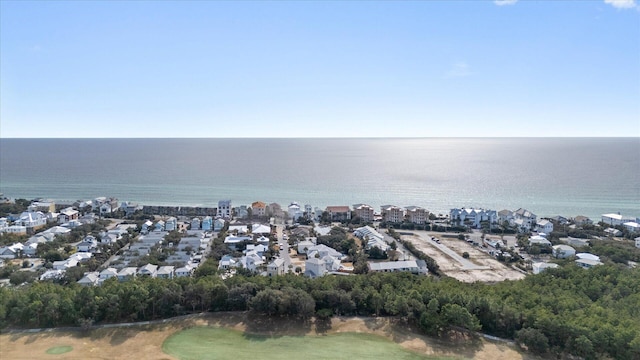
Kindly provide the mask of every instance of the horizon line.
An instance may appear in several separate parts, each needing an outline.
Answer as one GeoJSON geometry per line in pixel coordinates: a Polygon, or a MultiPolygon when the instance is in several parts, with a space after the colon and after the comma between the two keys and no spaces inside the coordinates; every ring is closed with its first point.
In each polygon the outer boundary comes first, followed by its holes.
{"type": "Polygon", "coordinates": [[[356,136],[331,136],[325,137],[321,136],[265,137],[253,137],[249,136],[237,137],[186,137],[182,136],[170,137],[159,136],[159,137],[71,137],[0,137],[0,140],[9,140],[13,139],[32,140],[40,139],[45,140],[53,140],[58,139],[63,140],[67,139],[71,140],[80,139],[131,139],[135,140],[142,139],[535,139],[556,138],[554,139],[567,138],[578,139],[582,138],[605,139],[640,139],[640,135],[636,136],[572,136],[567,136],[368,136],[364,137],[356,136]]]}

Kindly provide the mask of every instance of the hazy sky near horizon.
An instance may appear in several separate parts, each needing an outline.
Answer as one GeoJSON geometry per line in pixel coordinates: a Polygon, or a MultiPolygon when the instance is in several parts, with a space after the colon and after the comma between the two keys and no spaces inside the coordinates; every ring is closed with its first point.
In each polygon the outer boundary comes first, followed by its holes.
{"type": "Polygon", "coordinates": [[[563,1],[518,1],[296,2],[225,2],[209,1],[175,2],[6,1],[0,1],[0,137],[395,137],[482,136],[640,136],[640,8],[635,0],[563,1]]]}

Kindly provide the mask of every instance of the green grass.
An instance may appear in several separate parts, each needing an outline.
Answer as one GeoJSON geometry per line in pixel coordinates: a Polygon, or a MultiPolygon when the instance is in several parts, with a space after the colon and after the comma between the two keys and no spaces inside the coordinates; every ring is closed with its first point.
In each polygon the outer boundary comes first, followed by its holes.
{"type": "Polygon", "coordinates": [[[325,336],[278,336],[274,337],[255,335],[249,335],[235,330],[213,327],[195,327],[175,333],[163,343],[163,352],[182,360],[201,359],[258,359],[262,360],[290,358],[311,359],[329,359],[333,360],[346,359],[350,360],[359,359],[397,359],[401,360],[426,359],[445,359],[445,358],[422,355],[405,349],[388,339],[372,334],[349,333],[333,334],[325,336]]]}
{"type": "Polygon", "coordinates": [[[56,355],[65,353],[69,352],[73,350],[73,347],[71,346],[55,346],[57,347],[52,347],[47,350],[46,351],[47,354],[56,355]]]}

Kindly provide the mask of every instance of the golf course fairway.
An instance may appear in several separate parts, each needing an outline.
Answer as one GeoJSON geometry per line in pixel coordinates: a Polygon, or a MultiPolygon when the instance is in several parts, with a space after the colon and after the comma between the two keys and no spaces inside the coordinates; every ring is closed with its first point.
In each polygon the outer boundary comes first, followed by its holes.
{"type": "Polygon", "coordinates": [[[172,335],[163,343],[162,348],[165,353],[182,360],[201,359],[243,359],[258,358],[262,360],[290,358],[339,359],[405,359],[409,360],[418,359],[453,359],[423,355],[407,350],[390,340],[374,334],[352,333],[339,333],[322,336],[317,335],[295,336],[276,336],[254,335],[235,330],[209,326],[198,326],[177,332],[172,335]]]}

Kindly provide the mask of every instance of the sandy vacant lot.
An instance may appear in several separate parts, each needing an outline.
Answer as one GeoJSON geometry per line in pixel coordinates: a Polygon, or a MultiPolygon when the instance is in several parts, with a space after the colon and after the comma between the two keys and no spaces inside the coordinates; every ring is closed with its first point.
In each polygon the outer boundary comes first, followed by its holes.
{"type": "Polygon", "coordinates": [[[501,263],[491,256],[468,243],[452,237],[444,237],[442,233],[433,233],[425,231],[410,231],[415,235],[403,235],[402,238],[411,242],[420,250],[431,257],[436,260],[441,270],[447,275],[464,282],[473,282],[477,281],[490,282],[521,279],[525,277],[523,273],[508,267],[501,263]],[[457,259],[452,257],[439,248],[445,246],[460,257],[466,251],[470,256],[468,260],[475,266],[468,266],[457,259]],[[440,240],[440,246],[431,240],[432,235],[440,240]]]}
{"type": "Polygon", "coordinates": [[[404,347],[426,355],[452,356],[471,359],[490,360],[533,359],[516,351],[511,345],[496,343],[480,338],[461,338],[445,340],[438,340],[418,335],[404,325],[397,325],[394,318],[364,318],[358,317],[336,318],[324,323],[319,323],[261,318],[254,318],[246,313],[219,313],[202,315],[188,319],[176,320],[163,324],[92,330],[86,334],[78,331],[52,331],[30,334],[26,333],[0,334],[0,358],[4,360],[44,358],[59,359],[174,359],[162,351],[162,345],[166,338],[177,331],[194,326],[221,326],[252,333],[275,336],[282,335],[319,335],[344,332],[359,332],[374,333],[388,338],[404,347]],[[73,350],[64,354],[54,355],[46,354],[46,350],[58,346],[71,346],[73,350]]]}

